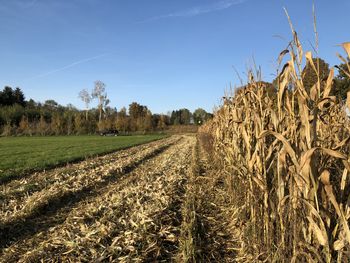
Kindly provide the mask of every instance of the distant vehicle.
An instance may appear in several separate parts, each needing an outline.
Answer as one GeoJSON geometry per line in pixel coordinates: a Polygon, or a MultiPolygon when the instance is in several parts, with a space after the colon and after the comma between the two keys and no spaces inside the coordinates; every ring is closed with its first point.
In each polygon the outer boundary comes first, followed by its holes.
{"type": "Polygon", "coordinates": [[[102,136],[118,136],[119,132],[118,130],[103,130],[105,131],[101,131],[100,134],[102,136]]]}

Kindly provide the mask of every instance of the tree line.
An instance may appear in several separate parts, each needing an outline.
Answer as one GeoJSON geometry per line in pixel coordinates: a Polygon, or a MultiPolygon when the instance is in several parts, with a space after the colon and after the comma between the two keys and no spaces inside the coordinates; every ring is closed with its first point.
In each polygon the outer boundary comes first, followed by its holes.
{"type": "Polygon", "coordinates": [[[96,134],[102,131],[111,130],[118,130],[121,134],[158,132],[165,131],[171,125],[200,125],[213,116],[200,108],[191,113],[188,109],[175,110],[168,114],[153,114],[147,107],[136,102],[132,102],[128,108],[124,107],[118,110],[110,106],[110,101],[107,96],[105,83],[101,81],[95,81],[93,90],[90,93],[86,88],[79,92],[78,97],[85,103],[85,110],[80,110],[71,104],[64,106],[61,105],[54,100],[47,100],[43,102],[37,102],[32,99],[26,100],[24,94],[20,88],[13,89],[7,86],[0,92],[0,133],[2,136],[21,135],[69,135],[96,134]],[[97,101],[97,107],[89,107],[95,98],[97,101]]]}

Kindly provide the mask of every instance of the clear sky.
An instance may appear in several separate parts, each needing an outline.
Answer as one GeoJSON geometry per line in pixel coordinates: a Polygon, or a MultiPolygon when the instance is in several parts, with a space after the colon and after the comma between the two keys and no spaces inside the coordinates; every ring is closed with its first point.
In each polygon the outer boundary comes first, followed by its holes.
{"type": "MultiPolygon", "coordinates": [[[[147,106],[155,113],[166,113],[167,111],[184,107],[193,110],[201,106],[209,112],[218,104],[229,84],[239,85],[233,66],[244,76],[247,65],[251,64],[252,58],[262,67],[264,79],[271,80],[275,71],[278,54],[285,48],[291,35],[283,7],[287,8],[306,51],[311,49],[309,42],[314,42],[312,8],[312,0],[95,0],[0,0],[0,86],[20,87],[24,92],[27,99],[32,98],[37,101],[53,99],[63,105],[71,103],[80,108],[84,107],[78,96],[79,91],[84,88],[91,90],[96,79],[104,82],[113,107],[121,108],[135,101],[147,106]]],[[[319,54],[331,65],[337,64],[336,52],[343,52],[337,44],[350,41],[349,20],[350,0],[315,0],[320,40],[319,54]]]]}

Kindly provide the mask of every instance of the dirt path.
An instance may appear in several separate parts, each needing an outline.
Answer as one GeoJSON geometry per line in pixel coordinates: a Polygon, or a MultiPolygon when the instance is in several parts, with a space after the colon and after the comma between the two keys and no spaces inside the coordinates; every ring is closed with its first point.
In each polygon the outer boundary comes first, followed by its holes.
{"type": "Polygon", "coordinates": [[[229,209],[229,199],[222,180],[222,174],[213,167],[209,158],[198,143],[192,152],[192,166],[187,185],[182,209],[183,219],[182,225],[181,248],[179,257],[181,262],[218,262],[222,263],[229,262],[235,262],[237,245],[235,219],[234,221],[235,212],[229,209]]]}
{"type": "MultiPolygon", "coordinates": [[[[137,261],[146,261],[150,259],[168,262],[173,256],[176,249],[181,225],[181,214],[180,209],[187,173],[191,163],[191,149],[195,142],[195,138],[186,136],[182,138],[173,137],[164,142],[158,142],[153,146],[138,153],[140,157],[133,155],[131,164],[126,161],[127,157],[122,158],[124,163],[123,176],[93,188],[86,192],[86,196],[82,198],[82,193],[75,191],[66,198],[59,197],[59,203],[51,202],[50,207],[46,206],[45,212],[41,209],[37,209],[28,217],[22,212],[24,206],[10,216],[6,221],[2,222],[2,234],[3,243],[10,246],[3,249],[2,262],[36,262],[40,260],[48,261],[78,262],[105,261],[126,262],[130,260],[137,261]],[[14,237],[14,230],[16,243],[11,244],[4,235],[14,237]],[[16,218],[22,219],[21,223],[12,223],[16,218]],[[54,213],[49,210],[53,203],[54,213]],[[22,234],[28,227],[28,234],[22,234]],[[132,165],[134,169],[124,169],[132,165]],[[21,230],[16,232],[16,227],[21,230]]],[[[52,199],[51,194],[47,194],[54,186],[40,190],[45,197],[37,201],[52,199]]],[[[96,170],[86,169],[86,175],[95,176],[96,170]]],[[[77,180],[84,181],[88,176],[80,177],[75,176],[74,185],[77,180]]],[[[98,180],[93,180],[94,185],[98,184],[98,180]]],[[[34,194],[27,199],[33,198],[34,194]]]]}

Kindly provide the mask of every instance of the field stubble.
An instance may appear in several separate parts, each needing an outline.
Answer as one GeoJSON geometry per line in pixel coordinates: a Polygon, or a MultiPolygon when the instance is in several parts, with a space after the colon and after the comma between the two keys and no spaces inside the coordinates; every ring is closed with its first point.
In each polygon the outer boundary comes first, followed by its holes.
{"type": "MultiPolygon", "coordinates": [[[[11,200],[6,202],[1,210],[3,217],[1,224],[2,232],[7,231],[8,239],[2,240],[3,248],[1,260],[5,262],[33,262],[41,260],[48,262],[55,262],[59,261],[72,262],[110,261],[119,262],[141,262],[152,260],[164,261],[175,260],[178,254],[179,240],[181,229],[181,213],[182,199],[185,191],[184,187],[191,164],[191,150],[195,143],[194,136],[175,137],[137,147],[138,151],[132,149],[104,157],[99,158],[96,166],[91,163],[77,164],[72,170],[81,169],[73,177],[65,176],[64,168],[52,171],[51,176],[56,174],[60,178],[28,196],[21,194],[11,194],[11,185],[18,186],[15,182],[5,186],[11,200]],[[98,195],[91,195],[71,205],[68,198],[62,207],[53,214],[42,214],[44,210],[38,208],[42,206],[47,207],[53,199],[62,196],[62,192],[71,192],[73,196],[80,192],[82,188],[91,186],[91,191],[96,191],[98,195]],[[14,239],[14,243],[10,242],[16,227],[20,226],[20,232],[25,231],[27,221],[39,217],[43,225],[48,221],[53,221],[47,227],[40,227],[26,235],[21,235],[14,239]],[[99,187],[99,182],[106,180],[106,176],[116,176],[116,172],[124,177],[118,176],[118,180],[99,187]],[[6,213],[7,209],[12,209],[13,213],[6,213]],[[54,217],[62,217],[56,221],[54,217]],[[62,208],[64,216],[60,215],[62,208]],[[69,209],[64,210],[67,205],[69,209]]],[[[42,173],[38,178],[50,178],[50,174],[42,173]]],[[[26,179],[26,183],[35,181],[34,177],[26,179]]]]}

